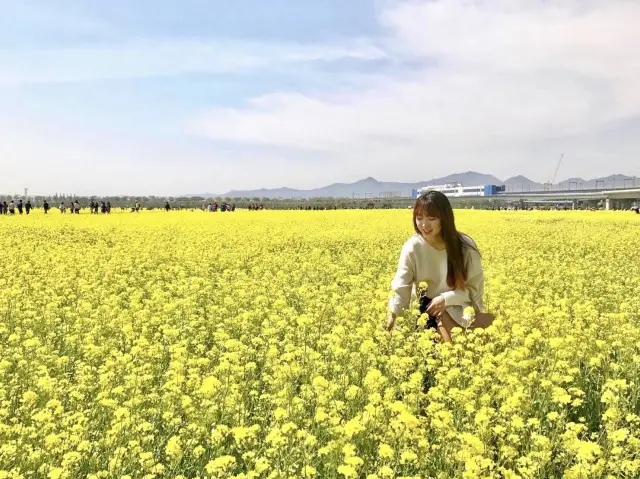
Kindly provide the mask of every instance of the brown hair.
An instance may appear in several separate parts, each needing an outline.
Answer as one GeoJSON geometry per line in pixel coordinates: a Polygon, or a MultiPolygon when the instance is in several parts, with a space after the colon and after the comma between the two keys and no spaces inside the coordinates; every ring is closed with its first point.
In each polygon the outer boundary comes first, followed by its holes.
{"type": "Polygon", "coordinates": [[[413,211],[413,222],[414,228],[417,234],[423,236],[418,227],[416,218],[420,214],[425,214],[430,217],[439,218],[441,223],[441,234],[446,247],[447,255],[447,284],[454,289],[461,289],[466,287],[467,273],[467,269],[463,252],[463,247],[470,247],[477,251],[473,245],[463,239],[462,233],[456,229],[453,210],[447,196],[440,192],[431,190],[420,195],[416,200],[413,211]]]}

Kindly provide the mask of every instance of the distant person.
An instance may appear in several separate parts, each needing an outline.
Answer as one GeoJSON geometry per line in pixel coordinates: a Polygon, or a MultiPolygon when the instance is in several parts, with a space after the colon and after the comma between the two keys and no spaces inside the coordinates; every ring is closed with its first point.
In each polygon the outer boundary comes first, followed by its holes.
{"type": "Polygon", "coordinates": [[[15,213],[15,205],[13,200],[11,200],[8,206],[8,208],[9,214],[14,215],[15,213]]]}
{"type": "Polygon", "coordinates": [[[81,207],[80,203],[76,200],[73,206],[75,211],[75,214],[80,214],[81,207]]]}
{"type": "Polygon", "coordinates": [[[26,204],[25,205],[25,210],[27,215],[29,215],[31,210],[32,210],[32,206],[30,200],[27,200],[26,204]]]}
{"type": "Polygon", "coordinates": [[[49,204],[47,200],[44,200],[43,205],[43,209],[45,214],[48,214],[49,208],[49,204]]]}
{"type": "Polygon", "coordinates": [[[6,215],[8,212],[8,205],[6,201],[3,201],[2,206],[2,210],[0,211],[1,213],[6,215]]]}
{"type": "Polygon", "coordinates": [[[61,202],[59,206],[59,211],[60,209],[61,214],[65,214],[66,210],[66,206],[65,206],[64,202],[61,202]]]}
{"type": "Polygon", "coordinates": [[[106,204],[103,200],[100,205],[100,208],[101,214],[106,214],[106,204]]]}
{"type": "Polygon", "coordinates": [[[167,201],[165,204],[165,210],[166,212],[170,211],[171,207],[169,202],[167,201]]]}
{"type": "Polygon", "coordinates": [[[23,213],[23,203],[22,199],[19,199],[17,203],[17,208],[20,215],[24,214],[23,213]]]}
{"type": "Polygon", "coordinates": [[[110,201],[107,201],[106,206],[107,215],[108,214],[112,213],[111,212],[111,205],[110,201]]]}

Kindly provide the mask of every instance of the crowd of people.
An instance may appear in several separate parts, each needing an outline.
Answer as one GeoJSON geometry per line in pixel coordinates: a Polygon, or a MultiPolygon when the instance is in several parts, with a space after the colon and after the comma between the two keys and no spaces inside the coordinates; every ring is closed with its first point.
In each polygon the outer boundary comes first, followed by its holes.
{"type": "MultiPolygon", "coordinates": [[[[62,201],[58,208],[62,214],[66,214],[67,208],[71,214],[79,214],[81,209],[81,204],[77,201],[70,201],[68,207],[62,201]]],[[[91,208],[90,206],[91,213],[94,213],[94,202],[91,202],[91,208]]],[[[45,213],[47,213],[49,208],[45,207],[45,213]]],[[[49,204],[45,202],[45,204],[49,204]]]]}
{"type": "MultiPolygon", "coordinates": [[[[211,203],[207,205],[203,205],[202,209],[211,212],[215,212],[219,211],[224,212],[232,212],[236,210],[236,206],[235,203],[231,203],[224,201],[219,204],[217,202],[211,203]]],[[[265,209],[265,205],[262,203],[250,203],[246,208],[250,211],[256,211],[265,209]]]]}
{"type": "Polygon", "coordinates": [[[21,216],[24,212],[28,215],[33,208],[31,203],[28,199],[25,204],[22,199],[19,199],[16,203],[12,200],[8,203],[4,200],[0,205],[0,214],[9,214],[13,215],[16,214],[16,210],[21,216]]]}
{"type": "MultiPolygon", "coordinates": [[[[13,200],[0,202],[0,214],[7,214],[12,215],[17,214],[22,215],[23,213],[30,214],[31,210],[34,209],[30,200],[24,202],[21,198],[17,202],[13,200]]],[[[88,206],[90,214],[110,214],[112,209],[111,201],[102,201],[100,202],[92,200],[88,206]]],[[[69,213],[72,214],[79,214],[83,207],[77,200],[76,201],[62,202],[58,205],[58,210],[63,214],[69,213]]],[[[45,215],[51,210],[51,206],[48,200],[44,200],[42,207],[45,215]]],[[[136,203],[134,207],[132,207],[132,211],[138,212],[142,209],[140,203],[136,203]]],[[[168,211],[171,207],[167,201],[164,208],[168,211]]]]}
{"type": "MultiPolygon", "coordinates": [[[[29,214],[34,208],[30,200],[24,201],[21,199],[8,201],[0,202],[0,214],[7,214],[11,215],[24,213],[29,214]]],[[[112,210],[112,206],[110,201],[103,201],[91,200],[86,207],[91,214],[110,214],[112,210]]],[[[235,203],[224,201],[220,203],[216,202],[210,203],[201,207],[203,211],[215,212],[219,211],[224,212],[233,212],[237,209],[235,203]]],[[[65,214],[68,212],[71,214],[79,214],[83,207],[78,200],[67,201],[67,203],[61,202],[57,207],[61,214],[65,214]]],[[[181,205],[173,206],[167,200],[162,208],[166,211],[186,209],[181,205]]],[[[143,209],[142,205],[137,201],[134,206],[128,207],[121,207],[121,209],[129,209],[133,213],[138,213],[143,209]]],[[[252,203],[248,205],[248,210],[265,210],[264,204],[256,204],[252,203]]],[[[43,200],[42,207],[46,215],[52,208],[48,200],[43,200]]],[[[149,207],[145,209],[153,209],[149,207]]]]}
{"type": "Polygon", "coordinates": [[[210,203],[205,207],[203,204],[203,210],[210,212],[217,212],[218,210],[222,212],[231,212],[235,211],[236,207],[235,203],[229,203],[224,201],[220,204],[216,203],[218,202],[210,203]]]}
{"type": "MultiPolygon", "coordinates": [[[[568,204],[561,204],[540,205],[522,204],[496,204],[482,207],[478,209],[501,210],[568,210],[573,208],[568,204]]],[[[17,199],[19,200],[0,201],[0,215],[30,214],[34,207],[31,200],[17,199]]],[[[312,210],[317,211],[344,209],[354,209],[354,206],[318,204],[298,204],[278,209],[312,210]]],[[[237,204],[225,201],[220,203],[216,202],[201,205],[199,209],[209,212],[234,212],[237,204]]],[[[112,210],[111,201],[103,201],[91,200],[87,207],[91,214],[110,214],[112,210]]],[[[79,214],[83,207],[77,199],[66,202],[61,202],[57,207],[61,214],[79,214]]],[[[177,210],[195,210],[199,207],[185,206],[178,203],[173,205],[167,200],[162,208],[166,211],[177,210]]],[[[136,202],[134,206],[118,206],[123,210],[130,209],[131,213],[137,213],[144,209],[150,210],[159,207],[147,205],[143,208],[140,202],[136,202]]],[[[252,202],[245,207],[250,211],[259,211],[267,209],[263,203],[256,203],[252,202]]],[[[580,205],[575,209],[596,211],[604,208],[600,206],[597,208],[580,205]]],[[[48,200],[44,200],[42,206],[46,215],[52,208],[48,200]]],[[[626,210],[640,214],[640,208],[636,203],[626,210]]],[[[360,205],[360,209],[373,209],[377,206],[370,202],[369,204],[360,205]]],[[[469,205],[461,206],[457,207],[468,209],[469,205]]],[[[474,204],[470,209],[477,209],[474,204]]],[[[407,207],[411,209],[412,205],[407,207]]]]}

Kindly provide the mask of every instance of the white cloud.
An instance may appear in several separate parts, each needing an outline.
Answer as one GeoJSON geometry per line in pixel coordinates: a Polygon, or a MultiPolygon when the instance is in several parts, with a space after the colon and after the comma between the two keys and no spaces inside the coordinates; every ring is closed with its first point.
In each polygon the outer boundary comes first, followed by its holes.
{"type": "MultiPolygon", "coordinates": [[[[638,174],[637,157],[612,154],[616,164],[601,161],[611,142],[593,143],[590,152],[582,148],[589,138],[616,125],[640,117],[640,56],[636,51],[640,41],[640,2],[622,0],[542,2],[538,0],[444,0],[400,2],[380,13],[380,22],[390,30],[385,49],[388,55],[401,63],[418,60],[425,62],[419,76],[403,82],[397,76],[380,79],[363,90],[344,95],[306,96],[292,92],[278,92],[255,99],[242,109],[214,109],[195,122],[194,130],[211,138],[325,152],[327,163],[318,167],[318,173],[339,164],[341,169],[333,172],[336,179],[345,171],[351,180],[373,173],[385,179],[427,178],[460,170],[473,169],[503,175],[524,173],[542,181],[556,154],[554,142],[570,148],[566,157],[581,157],[570,174],[591,176],[619,171],[638,174]],[[550,163],[541,174],[534,152],[550,163]]],[[[639,141],[634,139],[625,149],[640,153],[639,141]]]]}
{"type": "Polygon", "coordinates": [[[216,40],[157,40],[153,39],[113,43],[103,46],[93,45],[84,47],[62,48],[0,50],[0,86],[34,83],[72,82],[93,80],[116,79],[169,75],[197,72],[220,73],[242,72],[262,68],[276,68],[283,65],[293,65],[297,63],[323,61],[329,62],[346,59],[359,60],[368,60],[384,58],[384,52],[363,40],[355,41],[342,45],[302,44],[282,44],[247,42],[220,39],[216,40]]]}

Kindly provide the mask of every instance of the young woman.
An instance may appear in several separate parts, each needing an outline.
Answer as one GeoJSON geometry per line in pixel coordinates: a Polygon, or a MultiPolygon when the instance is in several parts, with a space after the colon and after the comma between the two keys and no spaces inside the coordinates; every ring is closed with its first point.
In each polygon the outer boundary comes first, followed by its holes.
{"type": "Polygon", "coordinates": [[[426,326],[435,328],[446,342],[451,340],[451,330],[455,327],[488,327],[494,319],[493,315],[484,312],[483,305],[484,278],[480,255],[476,245],[469,237],[457,231],[451,204],[445,195],[436,191],[428,191],[420,196],[415,203],[413,213],[413,224],[416,234],[407,240],[402,248],[397,271],[391,285],[395,295],[390,298],[387,326],[389,330],[394,329],[396,317],[403,315],[409,305],[412,294],[418,296],[417,288],[423,283],[427,284],[426,290],[420,292],[420,312],[430,315],[426,326]],[[475,321],[469,326],[463,316],[463,309],[471,305],[475,311],[475,321]]]}

